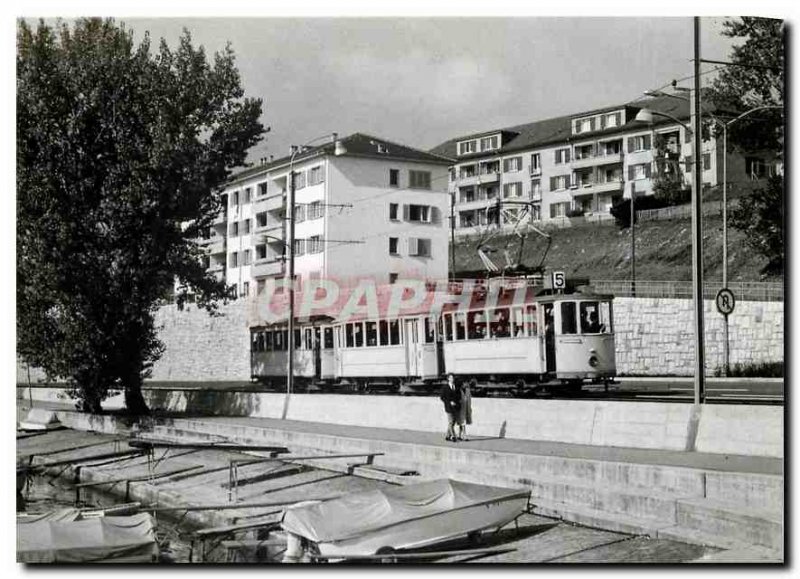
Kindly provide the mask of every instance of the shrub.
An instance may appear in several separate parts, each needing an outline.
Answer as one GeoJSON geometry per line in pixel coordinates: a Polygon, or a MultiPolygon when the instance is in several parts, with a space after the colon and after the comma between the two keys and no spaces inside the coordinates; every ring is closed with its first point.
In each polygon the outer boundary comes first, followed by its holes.
{"type": "MultiPolygon", "coordinates": [[[[763,378],[774,377],[784,377],[784,361],[773,361],[771,362],[741,363],[735,363],[729,367],[728,377],[759,377],[763,378]]],[[[719,377],[723,375],[722,367],[717,367],[714,372],[714,376],[719,377]]]]}

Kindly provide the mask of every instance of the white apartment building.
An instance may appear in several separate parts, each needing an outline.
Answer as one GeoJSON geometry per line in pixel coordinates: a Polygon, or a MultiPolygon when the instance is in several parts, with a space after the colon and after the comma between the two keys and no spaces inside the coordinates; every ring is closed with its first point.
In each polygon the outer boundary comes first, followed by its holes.
{"type": "MultiPolygon", "coordinates": [[[[690,124],[689,103],[676,97],[660,96],[631,103],[452,139],[433,149],[434,154],[455,158],[456,162],[450,169],[449,191],[453,200],[454,227],[457,235],[476,233],[488,227],[509,227],[514,221],[514,215],[525,208],[524,220],[551,222],[582,215],[588,220],[610,218],[610,207],[635,191],[636,197],[653,194],[653,180],[657,173],[681,170],[687,187],[691,185],[693,167],[691,133],[680,123],[654,114],[652,122],[636,121],[637,113],[643,108],[668,114],[686,125],[690,124]],[[508,203],[498,212],[498,201],[525,201],[526,205],[508,203]]],[[[746,157],[728,150],[728,184],[747,182],[764,177],[767,162],[761,157],[746,157]]],[[[704,186],[715,186],[722,181],[722,141],[708,136],[702,144],[704,186]]]]}
{"type": "Polygon", "coordinates": [[[240,296],[254,295],[268,278],[286,277],[288,221],[286,216],[290,183],[290,164],[295,176],[295,274],[299,281],[322,278],[348,283],[366,277],[382,285],[406,277],[429,280],[446,279],[448,271],[448,218],[449,213],[448,170],[451,159],[367,135],[357,133],[342,139],[300,151],[295,156],[262,163],[233,176],[221,194],[225,206],[204,243],[208,247],[208,268],[226,281],[240,296]]]}

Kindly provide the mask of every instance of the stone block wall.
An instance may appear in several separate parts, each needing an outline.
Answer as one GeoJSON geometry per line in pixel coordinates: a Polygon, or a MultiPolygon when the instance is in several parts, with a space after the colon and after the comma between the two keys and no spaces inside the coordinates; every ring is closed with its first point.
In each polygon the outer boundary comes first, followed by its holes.
{"type": "MultiPolygon", "coordinates": [[[[668,374],[693,376],[694,352],[694,316],[692,300],[667,298],[616,298],[614,302],[614,315],[618,374],[655,375],[668,374]]],[[[739,301],[729,319],[730,364],[784,361],[784,302],[739,301]]],[[[723,316],[717,312],[714,300],[705,300],[704,307],[706,371],[709,376],[724,363],[724,333],[723,316]]]]}
{"type": "Polygon", "coordinates": [[[204,310],[192,305],[186,306],[182,312],[174,305],[163,306],[157,312],[156,325],[161,328],[160,337],[166,347],[161,359],[155,363],[151,380],[160,381],[230,381],[250,379],[250,356],[249,333],[247,317],[247,304],[245,300],[239,300],[219,307],[219,317],[212,317],[204,310]]]}

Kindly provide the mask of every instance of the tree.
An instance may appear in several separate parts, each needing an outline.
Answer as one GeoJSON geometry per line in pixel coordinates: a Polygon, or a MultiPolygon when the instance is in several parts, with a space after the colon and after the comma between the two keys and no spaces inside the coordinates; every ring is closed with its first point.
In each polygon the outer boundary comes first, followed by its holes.
{"type": "Polygon", "coordinates": [[[690,200],[690,193],[685,184],[677,147],[671,149],[663,135],[656,135],[654,146],[655,172],[653,179],[653,192],[655,197],[670,206],[686,203],[690,200]]]}
{"type": "Polygon", "coordinates": [[[152,315],[162,299],[176,289],[179,306],[193,293],[199,305],[214,314],[218,300],[226,298],[225,284],[209,275],[201,263],[203,252],[195,240],[210,227],[221,203],[215,193],[236,166],[244,165],[247,150],[261,139],[261,99],[245,98],[230,46],[209,61],[202,47],[195,49],[186,30],[174,51],[162,40],[158,51],[151,52],[149,35],[135,46],[132,32],[112,20],[81,19],[71,27],[61,22],[52,27],[40,22],[34,30],[21,20],[18,25],[17,81],[17,353],[25,362],[42,368],[49,377],[64,377],[82,409],[96,413],[111,390],[123,390],[128,413],[140,414],[148,410],[141,392],[142,382],[163,350],[152,315]]]}
{"type": "Polygon", "coordinates": [[[767,258],[768,263],[762,270],[763,275],[779,275],[783,274],[784,258],[784,214],[783,210],[784,190],[784,184],[782,176],[774,176],[769,179],[765,188],[757,189],[747,196],[742,197],[731,215],[731,225],[744,232],[746,236],[746,243],[754,250],[767,258]]]}
{"type": "MultiPolygon", "coordinates": [[[[784,24],[782,20],[755,17],[743,17],[725,21],[722,35],[742,42],[733,47],[729,60],[739,65],[723,67],[705,95],[719,109],[742,112],[761,106],[784,106],[784,24]]],[[[781,109],[760,111],[731,125],[728,136],[730,142],[745,150],[754,151],[762,150],[779,151],[783,148],[783,117],[781,109]]]]}

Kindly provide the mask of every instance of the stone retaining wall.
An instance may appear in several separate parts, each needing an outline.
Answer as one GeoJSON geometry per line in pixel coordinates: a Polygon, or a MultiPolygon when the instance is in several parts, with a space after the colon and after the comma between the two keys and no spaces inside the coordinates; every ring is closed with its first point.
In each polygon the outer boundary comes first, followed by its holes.
{"type": "MultiPolygon", "coordinates": [[[[249,333],[247,322],[247,303],[242,300],[220,307],[220,317],[212,317],[193,305],[180,312],[175,305],[161,307],[157,314],[156,324],[162,326],[161,337],[166,346],[163,356],[154,366],[152,381],[246,381],[250,379],[249,333]]],[[[693,375],[694,353],[694,318],[691,300],[666,298],[616,298],[614,316],[616,336],[617,367],[619,375],[693,375]]],[[[729,318],[730,363],[740,363],[783,361],[784,345],[784,302],[740,301],[729,318]]],[[[706,367],[708,376],[723,364],[723,317],[718,313],[712,300],[705,300],[706,367]]],[[[17,383],[26,383],[27,375],[24,365],[18,365],[17,383]]],[[[44,376],[33,368],[31,375],[32,382],[43,381],[44,376]]]]}

